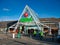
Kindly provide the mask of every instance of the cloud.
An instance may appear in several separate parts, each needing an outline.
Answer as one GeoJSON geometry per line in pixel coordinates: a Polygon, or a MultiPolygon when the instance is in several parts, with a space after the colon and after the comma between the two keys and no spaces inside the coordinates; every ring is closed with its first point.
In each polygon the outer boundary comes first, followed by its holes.
{"type": "Polygon", "coordinates": [[[3,8],[3,11],[9,11],[11,10],[7,8],[3,8]]]}

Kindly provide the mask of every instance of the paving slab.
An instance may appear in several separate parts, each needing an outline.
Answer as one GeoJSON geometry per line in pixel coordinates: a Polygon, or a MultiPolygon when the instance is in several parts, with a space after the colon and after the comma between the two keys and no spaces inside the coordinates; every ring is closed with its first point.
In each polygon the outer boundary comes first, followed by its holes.
{"type": "Polygon", "coordinates": [[[24,36],[21,36],[21,38],[17,38],[13,39],[12,36],[13,35],[9,35],[12,37],[10,37],[5,34],[0,34],[0,45],[60,45],[60,44],[56,43],[49,42],[43,41],[34,40],[34,39],[24,36]]]}

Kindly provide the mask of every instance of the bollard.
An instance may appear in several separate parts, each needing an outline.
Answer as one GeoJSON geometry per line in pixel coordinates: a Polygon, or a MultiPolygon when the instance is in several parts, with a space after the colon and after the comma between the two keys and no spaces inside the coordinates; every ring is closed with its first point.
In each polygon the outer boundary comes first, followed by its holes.
{"type": "Polygon", "coordinates": [[[15,38],[15,34],[13,32],[13,40],[15,38]]]}

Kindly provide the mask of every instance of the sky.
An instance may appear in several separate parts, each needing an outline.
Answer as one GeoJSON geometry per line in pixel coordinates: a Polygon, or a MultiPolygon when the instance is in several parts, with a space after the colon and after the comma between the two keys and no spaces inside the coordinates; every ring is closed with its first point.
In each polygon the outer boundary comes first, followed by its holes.
{"type": "Polygon", "coordinates": [[[0,21],[5,21],[14,20],[18,20],[20,16],[20,15],[22,12],[25,6],[27,5],[31,8],[37,13],[38,13],[39,18],[52,18],[52,17],[56,18],[60,18],[60,0],[0,0],[0,21]]]}

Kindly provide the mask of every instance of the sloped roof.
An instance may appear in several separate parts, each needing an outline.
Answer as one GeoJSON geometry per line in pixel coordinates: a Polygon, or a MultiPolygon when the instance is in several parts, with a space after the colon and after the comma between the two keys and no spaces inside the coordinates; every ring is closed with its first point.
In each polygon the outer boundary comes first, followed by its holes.
{"type": "Polygon", "coordinates": [[[9,24],[9,26],[13,24],[11,23],[15,24],[12,22],[17,22],[15,21],[4,21],[0,22],[0,28],[6,28],[9,24]]]}

